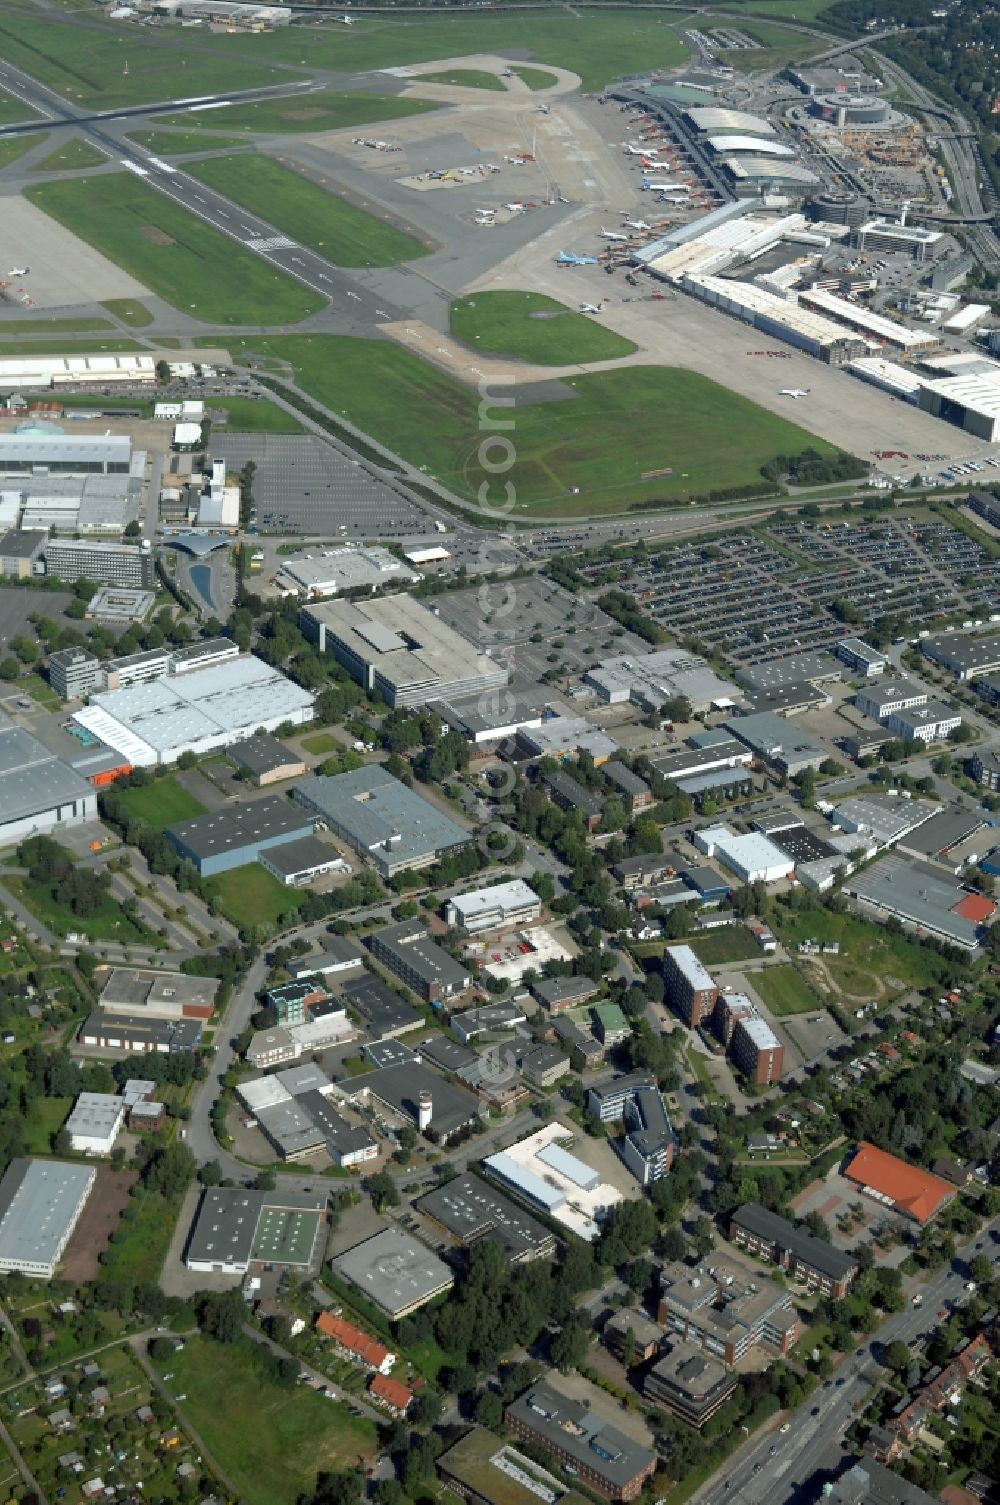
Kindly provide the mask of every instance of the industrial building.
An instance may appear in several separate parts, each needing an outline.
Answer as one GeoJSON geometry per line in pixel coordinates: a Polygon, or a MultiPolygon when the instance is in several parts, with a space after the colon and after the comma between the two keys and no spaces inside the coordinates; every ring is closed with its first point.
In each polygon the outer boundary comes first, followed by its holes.
{"type": "Polygon", "coordinates": [[[80,1044],[103,1053],[118,1054],[144,1053],[171,1054],[196,1050],[201,1042],[202,1026],[200,1020],[175,1020],[109,1013],[99,1009],[91,1013],[80,1029],[78,1036],[80,1044]]]}
{"type": "Polygon", "coordinates": [[[331,777],[317,776],[293,788],[293,798],[354,850],[370,860],[384,879],[408,868],[421,869],[432,865],[437,859],[468,844],[471,835],[450,818],[380,766],[372,765],[331,777]]]}
{"type": "Polygon", "coordinates": [[[0,1181],[0,1273],[9,1274],[16,1272],[33,1279],[51,1280],[97,1179],[94,1167],[49,1160],[18,1158],[12,1160],[0,1181]]]}
{"type": "Polygon", "coordinates": [[[601,1221],[610,1207],[624,1200],[616,1187],[601,1181],[600,1173],[567,1148],[568,1143],[579,1149],[568,1129],[554,1122],[482,1161],[487,1174],[520,1199],[590,1243],[598,1236],[601,1221]]]}
{"type": "Polygon", "coordinates": [[[378,590],[415,583],[420,578],[417,572],[404,565],[393,553],[383,547],[358,545],[283,556],[274,582],[280,591],[314,599],[330,597],[348,592],[368,590],[373,596],[378,590]]]}
{"type": "Polygon", "coordinates": [[[408,596],[389,597],[354,603],[319,603],[303,608],[299,621],[305,634],[323,652],[331,652],[367,690],[376,689],[392,708],[422,706],[431,700],[475,694],[507,685],[507,668],[480,652],[432,611],[408,596]]]}
{"type": "Polygon", "coordinates": [[[392,1039],[417,1027],[422,1021],[421,1014],[378,978],[367,975],[344,984],[343,996],[348,1008],[360,1018],[371,1042],[392,1039]]]}
{"type": "Polygon", "coordinates": [[[51,539],[45,544],[44,555],[46,574],[71,582],[81,578],[122,587],[149,589],[156,586],[155,562],[149,544],[133,545],[70,539],[51,539]]]}
{"type": "Polygon", "coordinates": [[[98,1003],[100,1008],[108,1014],[140,1015],[147,1019],[177,1020],[192,1019],[205,1022],[213,1016],[219,985],[219,979],[151,969],[135,969],[114,967],[104,985],[98,1003]]]}
{"type": "Polygon", "coordinates": [[[845,1297],[857,1272],[857,1260],[853,1254],[836,1248],[827,1240],[817,1237],[757,1203],[745,1203],[730,1216],[729,1236],[735,1244],[777,1264],[797,1278],[816,1288],[825,1296],[840,1299],[845,1297]]]}
{"type": "Polygon", "coordinates": [[[967,917],[962,910],[971,907],[965,902],[974,897],[950,881],[940,870],[899,857],[886,857],[861,872],[849,875],[843,891],[858,903],[883,915],[893,915],[905,924],[913,926],[917,933],[929,934],[969,952],[975,951],[982,941],[981,919],[967,917]]]}
{"type": "Polygon", "coordinates": [[[306,772],[306,764],[299,755],[293,753],[275,737],[267,732],[251,737],[231,747],[228,752],[229,761],[250,781],[259,787],[301,776],[306,772]]]}
{"type": "Polygon", "coordinates": [[[472,934],[506,925],[519,926],[539,918],[541,914],[541,900],[523,879],[515,880],[452,896],[445,905],[445,918],[449,927],[459,927],[472,934]]]}
{"type": "Polygon", "coordinates": [[[800,1331],[792,1292],[755,1273],[752,1281],[743,1267],[722,1257],[713,1256],[713,1266],[694,1270],[678,1260],[661,1267],[658,1320],[672,1332],[697,1347],[709,1351],[728,1365],[735,1365],[753,1349],[761,1345],[783,1355],[792,1351],[800,1331]]]}
{"type": "Polygon", "coordinates": [[[973,436],[991,443],[1000,438],[1000,370],[992,371],[975,370],[967,374],[950,376],[935,380],[923,381],[917,398],[920,409],[951,423],[973,436]]]}
{"type": "Polygon", "coordinates": [[[719,861],[744,885],[758,881],[773,883],[792,876],[796,863],[773,842],[760,832],[736,834],[723,825],[713,825],[694,831],[694,843],[698,850],[719,861]]]}
{"type": "Polygon", "coordinates": [[[470,973],[430,937],[420,920],[415,919],[375,929],[368,939],[368,946],[376,960],[397,976],[425,1002],[437,1004],[454,999],[470,987],[472,979],[470,973]]]}
{"type": "Polygon", "coordinates": [[[227,806],[166,828],[165,835],[181,856],[192,863],[203,877],[227,871],[257,860],[263,852],[289,842],[312,836],[314,820],[311,814],[278,795],[227,806]]]}
{"type": "Polygon", "coordinates": [[[669,945],[664,950],[662,961],[666,1000],[689,1028],[697,1028],[703,1019],[711,1017],[719,992],[717,984],[691,947],[684,945],[669,945]]]}
{"type": "Polygon", "coordinates": [[[954,675],[959,682],[970,681],[1000,671],[1000,634],[994,633],[975,637],[960,633],[952,633],[921,639],[920,644],[921,652],[930,660],[954,675]]]}
{"type": "Polygon", "coordinates": [[[97,818],[97,799],[95,787],[70,764],[52,753],[35,737],[0,711],[0,847],[15,845],[34,834],[51,833],[97,818]]]}
{"type": "Polygon", "coordinates": [[[399,1228],[390,1227],[335,1257],[330,1264],[336,1275],[353,1286],[392,1320],[398,1321],[451,1288],[455,1279],[449,1267],[421,1242],[399,1228]]]}
{"type": "Polygon", "coordinates": [[[506,689],[498,690],[462,700],[441,701],[437,700],[428,702],[428,710],[442,717],[443,730],[456,730],[474,747],[494,746],[524,729],[533,729],[542,725],[543,713],[539,707],[519,699],[506,689]]]}
{"type": "Polygon", "coordinates": [[[499,1243],[511,1265],[553,1256],[557,1248],[554,1234],[489,1184],[470,1172],[465,1172],[419,1198],[414,1205],[424,1215],[446,1231],[454,1241],[467,1249],[486,1238],[499,1243]]]}
{"type": "Polygon", "coordinates": [[[888,662],[885,655],[872,648],[868,644],[857,638],[848,638],[839,643],[836,650],[838,658],[845,662],[851,670],[868,678],[875,678],[883,673],[888,662]]]}
{"type": "Polygon", "coordinates": [[[564,1471],[607,1500],[626,1502],[636,1499],[657,1468],[656,1454],[609,1424],[594,1406],[584,1400],[571,1398],[555,1388],[555,1375],[546,1380],[536,1382],[523,1395],[508,1405],[505,1414],[506,1427],[516,1437],[533,1442],[560,1462],[564,1471]]]}
{"type": "Polygon", "coordinates": [[[435,1142],[443,1144],[478,1121],[480,1110],[479,1101],[469,1092],[413,1061],[408,1060],[401,1064],[384,1066],[357,1078],[342,1079],[336,1083],[337,1092],[345,1101],[365,1103],[371,1098],[389,1114],[422,1130],[435,1142]]]}
{"type": "MultiPolygon", "coordinates": [[[[128,474],[131,468],[132,444],[128,435],[98,435],[66,434],[58,430],[41,432],[31,423],[25,431],[14,430],[0,435],[0,476],[30,476],[40,473],[49,474],[97,475],[128,474]]],[[[6,362],[0,362],[0,372],[6,362]]]]}
{"type": "Polygon", "coordinates": [[[801,304],[857,331],[863,338],[872,340],[907,357],[925,354],[940,347],[941,337],[933,331],[909,329],[887,316],[876,313],[865,305],[813,287],[798,294],[801,304]]]}
{"type": "Polygon", "coordinates": [[[683,780],[700,777],[713,773],[748,769],[754,755],[743,743],[723,732],[709,732],[689,739],[687,746],[676,752],[654,755],[650,760],[654,768],[666,779],[679,783],[683,780]]]}
{"type": "Polygon", "coordinates": [[[279,1186],[269,1191],[240,1188],[210,1187],[205,1190],[183,1259],[187,1268],[198,1273],[240,1275],[264,1268],[306,1272],[319,1256],[319,1239],[326,1219],[327,1192],[307,1193],[288,1192],[279,1186]]]}
{"type": "Polygon", "coordinates": [[[585,1505],[585,1498],[538,1464],[520,1453],[511,1444],[501,1442],[495,1434],[477,1426],[468,1431],[457,1443],[436,1460],[436,1467],[441,1479],[452,1494],[475,1505],[536,1505],[541,1499],[548,1505],[585,1505]]]}
{"type": "Polygon", "coordinates": [[[550,715],[541,719],[537,725],[526,725],[518,729],[516,739],[518,748],[529,758],[549,757],[562,760],[576,758],[583,752],[588,752],[596,766],[601,766],[619,751],[619,743],[581,716],[550,715]]]}
{"type": "Polygon", "coordinates": [[[156,356],[148,354],[133,354],[121,355],[94,353],[95,354],[22,356],[0,360],[0,389],[64,387],[93,385],[103,387],[116,384],[153,386],[156,381],[156,356]]]}
{"type": "Polygon", "coordinates": [[[684,290],[700,300],[751,325],[761,333],[783,340],[826,364],[841,365],[867,354],[867,341],[826,316],[799,303],[794,296],[782,296],[756,283],[749,283],[714,275],[685,272],[680,284],[684,290]]]}
{"type": "Polygon", "coordinates": [[[725,1365],[691,1344],[680,1341],[673,1343],[668,1353],[659,1359],[643,1379],[643,1395],[699,1432],[737,1389],[737,1376],[726,1369],[725,1365]]]}
{"type": "Polygon", "coordinates": [[[823,745],[783,717],[771,711],[761,711],[732,719],[723,724],[725,731],[740,740],[765,762],[780,769],[791,778],[809,768],[817,769],[829,756],[823,745]]]}
{"type": "Polygon", "coordinates": [[[696,714],[718,707],[729,707],[737,693],[732,683],[721,678],[702,656],[671,646],[639,655],[623,655],[603,660],[585,673],[583,682],[609,704],[633,704],[645,711],[658,711],[665,702],[676,697],[686,697],[696,714]]]}
{"type": "Polygon", "coordinates": [[[858,1146],[844,1172],[845,1177],[859,1187],[863,1193],[885,1206],[921,1224],[927,1223],[954,1199],[957,1189],[951,1183],[913,1166],[863,1140],[858,1146]]]}
{"type": "Polygon", "coordinates": [[[184,674],[173,673],[129,688],[93,695],[90,705],[74,713],[73,721],[141,767],[175,763],[183,752],[205,753],[229,746],[262,730],[273,731],[287,723],[296,726],[306,725],[314,716],[313,698],[279,671],[250,654],[184,674]]]}
{"type": "Polygon", "coordinates": [[[64,1126],[69,1134],[73,1151],[82,1154],[104,1156],[110,1155],[123,1124],[127,1104],[123,1098],[104,1093],[81,1092],[64,1126]]]}
{"type": "Polygon", "coordinates": [[[351,869],[334,847],[311,834],[302,838],[274,846],[260,853],[258,859],[263,867],[287,887],[302,887],[333,873],[347,874],[351,869]]]}

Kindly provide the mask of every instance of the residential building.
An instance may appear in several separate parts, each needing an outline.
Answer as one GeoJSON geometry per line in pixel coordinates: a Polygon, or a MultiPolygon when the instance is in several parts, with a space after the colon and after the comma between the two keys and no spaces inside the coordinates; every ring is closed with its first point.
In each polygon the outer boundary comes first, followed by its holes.
{"type": "Polygon", "coordinates": [[[600,823],[604,803],[599,796],[586,788],[568,773],[561,769],[545,775],[543,782],[550,799],[563,810],[582,815],[588,832],[594,831],[600,823]]]}
{"type": "Polygon", "coordinates": [[[445,909],[445,920],[450,927],[459,927],[472,934],[506,925],[519,926],[540,918],[542,901],[522,879],[515,880],[452,896],[447,902],[445,909]]]}
{"type": "Polygon", "coordinates": [[[70,764],[52,753],[41,741],[0,710],[0,848],[15,845],[32,835],[50,834],[97,818],[97,794],[94,786],[70,764]]]}
{"type": "Polygon", "coordinates": [[[315,1327],[318,1332],[332,1340],[338,1348],[353,1361],[380,1375],[388,1375],[396,1360],[397,1355],[380,1342],[337,1315],[324,1311],[317,1316],[315,1327]]]}
{"type": "Polygon", "coordinates": [[[304,607],[300,616],[302,631],[323,652],[331,652],[367,690],[375,689],[392,708],[422,706],[433,700],[472,695],[507,685],[507,666],[481,653],[434,612],[408,596],[399,595],[354,602],[321,602],[304,607]]]}
{"type": "Polygon", "coordinates": [[[203,1192],[196,1219],[183,1257],[188,1269],[201,1273],[243,1275],[265,1267],[303,1272],[313,1266],[321,1250],[321,1234],[325,1224],[328,1195],[325,1189],[314,1194],[290,1192],[278,1185],[274,1190],[260,1191],[247,1188],[210,1187],[203,1192]]]}
{"type": "Polygon", "coordinates": [[[623,798],[626,810],[633,815],[653,805],[654,799],[649,785],[623,763],[613,760],[603,765],[604,778],[612,785],[613,791],[623,798]]]}
{"type": "Polygon", "coordinates": [[[689,1028],[697,1028],[703,1019],[711,1015],[719,994],[717,985],[692,948],[686,945],[666,946],[663,955],[663,971],[667,1001],[689,1028]]]}
{"type": "Polygon", "coordinates": [[[558,1015],[585,1002],[599,991],[599,985],[589,977],[578,976],[576,977],[559,977],[538,979],[531,984],[531,992],[548,1014],[558,1015]]]}
{"type": "Polygon", "coordinates": [[[566,1478],[558,1478],[493,1434],[476,1425],[435,1462],[439,1476],[450,1492],[474,1505],[536,1505],[540,1499],[547,1505],[584,1505],[584,1497],[567,1486],[566,1478]]]}
{"type": "Polygon", "coordinates": [[[811,1286],[816,1286],[825,1296],[841,1299],[845,1297],[857,1272],[857,1262],[854,1256],[813,1235],[757,1203],[746,1203],[737,1209],[730,1217],[729,1236],[734,1243],[778,1265],[811,1286]]]}
{"type": "Polygon", "coordinates": [[[9,1164],[0,1183],[0,1272],[7,1274],[17,1272],[34,1279],[52,1280],[95,1182],[96,1170],[92,1167],[56,1161],[17,1157],[9,1164]]]}
{"type": "Polygon", "coordinates": [[[928,701],[924,704],[892,713],[886,723],[894,735],[905,740],[918,740],[927,743],[943,740],[962,723],[961,713],[938,701],[928,701]]]}
{"type": "Polygon", "coordinates": [[[471,974],[430,937],[421,922],[415,919],[376,929],[369,937],[367,942],[373,956],[397,976],[425,1002],[438,1003],[455,998],[471,987],[471,974]]]}
{"type": "Polygon", "coordinates": [[[913,1166],[863,1140],[858,1146],[844,1172],[847,1179],[859,1186],[864,1194],[918,1223],[925,1224],[934,1218],[956,1196],[956,1188],[945,1181],[913,1166]]]}
{"type": "Polygon", "coordinates": [[[966,1387],[993,1358],[992,1350],[985,1334],[980,1332],[967,1342],[960,1352],[942,1368],[931,1370],[926,1380],[905,1407],[893,1415],[889,1422],[890,1428],[908,1442],[913,1442],[929,1425],[934,1415],[947,1411],[952,1413],[961,1403],[966,1387]]]}
{"type": "Polygon", "coordinates": [[[751,1281],[742,1267],[714,1255],[712,1267],[694,1270],[678,1261],[661,1268],[658,1319],[663,1325],[697,1347],[702,1347],[731,1366],[756,1347],[763,1346],[782,1354],[792,1351],[800,1330],[791,1292],[758,1275],[751,1281]]]}
{"type": "Polygon", "coordinates": [[[106,1093],[81,1092],[64,1126],[70,1137],[72,1149],[79,1154],[109,1156],[123,1124],[127,1105],[122,1098],[106,1093]]]}
{"type": "Polygon", "coordinates": [[[508,1405],[505,1414],[506,1425],[515,1437],[531,1441],[553,1455],[566,1472],[609,1501],[630,1501],[636,1499],[657,1468],[656,1454],[606,1422],[597,1408],[600,1392],[595,1392],[595,1405],[562,1394],[556,1387],[553,1376],[549,1381],[538,1381],[523,1395],[508,1405]]]}
{"type": "Polygon", "coordinates": [[[484,1239],[496,1241],[501,1245],[511,1265],[554,1256],[557,1242],[551,1231],[533,1218],[491,1185],[470,1172],[465,1172],[424,1195],[414,1204],[421,1213],[442,1228],[454,1242],[468,1248],[484,1239]]]}
{"type": "Polygon", "coordinates": [[[368,1394],[395,1418],[404,1418],[414,1398],[413,1391],[401,1382],[381,1374],[375,1374],[368,1383],[368,1394]]]}
{"type": "Polygon", "coordinates": [[[628,1021],[619,1005],[612,1003],[602,1003],[594,1006],[591,1012],[594,1023],[594,1032],[606,1051],[612,1049],[629,1038],[631,1033],[628,1021]]]}
{"type": "Polygon", "coordinates": [[[884,722],[895,713],[927,704],[929,694],[907,681],[888,681],[877,685],[861,687],[855,695],[854,702],[859,711],[877,721],[884,722]]]}
{"type": "Polygon", "coordinates": [[[167,827],[165,835],[181,856],[192,863],[204,878],[254,862],[269,849],[311,836],[314,828],[314,816],[278,794],[255,800],[224,806],[219,809],[167,827]]]}
{"type": "Polygon", "coordinates": [[[302,758],[288,749],[275,737],[267,732],[251,737],[229,749],[228,756],[233,765],[253,783],[260,787],[306,774],[306,764],[302,758]]]}
{"type": "Polygon", "coordinates": [[[735,1391],[738,1377],[726,1369],[725,1365],[705,1352],[702,1348],[681,1341],[673,1343],[668,1353],[659,1360],[643,1379],[643,1395],[698,1431],[717,1413],[735,1391]]]}
{"type": "Polygon", "coordinates": [[[50,653],[48,664],[48,675],[51,686],[64,700],[83,698],[93,689],[104,686],[105,668],[101,661],[93,654],[82,648],[71,648],[50,653]]]}
{"type": "Polygon", "coordinates": [[[398,1321],[452,1287],[455,1278],[449,1267],[418,1240],[400,1228],[390,1227],[334,1257],[331,1266],[335,1274],[358,1290],[393,1321],[398,1321]]]}
{"type": "Polygon", "coordinates": [[[293,788],[293,798],[327,826],[330,831],[371,862],[385,879],[407,868],[420,869],[433,865],[439,858],[469,844],[470,833],[377,764],[332,777],[315,777],[293,788]]]}
{"type": "Polygon", "coordinates": [[[149,544],[134,545],[95,541],[50,538],[45,545],[44,555],[46,574],[70,582],[83,578],[96,582],[126,587],[149,589],[156,586],[155,560],[149,544]]]}
{"type": "Polygon", "coordinates": [[[744,1015],[736,1020],[729,1047],[729,1052],[733,1062],[749,1080],[759,1085],[780,1081],[783,1070],[784,1048],[767,1021],[755,1010],[752,1015],[744,1015]]]}
{"type": "Polygon", "coordinates": [[[647,887],[673,874],[674,870],[671,860],[662,856],[639,855],[622,859],[612,867],[612,875],[626,892],[630,892],[647,887]]]}
{"type": "Polygon", "coordinates": [[[902,1475],[889,1468],[866,1453],[861,1462],[846,1466],[838,1477],[828,1484],[821,1495],[817,1487],[816,1498],[826,1505],[939,1505],[938,1497],[913,1484],[902,1475]]]}
{"type": "Polygon", "coordinates": [[[847,638],[837,645],[837,657],[847,664],[850,669],[868,678],[879,677],[884,671],[888,662],[886,656],[871,647],[859,638],[847,638]]]}

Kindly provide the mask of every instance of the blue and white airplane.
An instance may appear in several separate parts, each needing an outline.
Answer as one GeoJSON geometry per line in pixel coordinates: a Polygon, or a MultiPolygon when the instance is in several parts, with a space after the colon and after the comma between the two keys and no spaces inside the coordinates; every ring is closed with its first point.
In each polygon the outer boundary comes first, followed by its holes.
{"type": "Polygon", "coordinates": [[[597,257],[580,256],[560,250],[555,259],[558,264],[572,267],[595,265],[597,264],[597,257]]]}

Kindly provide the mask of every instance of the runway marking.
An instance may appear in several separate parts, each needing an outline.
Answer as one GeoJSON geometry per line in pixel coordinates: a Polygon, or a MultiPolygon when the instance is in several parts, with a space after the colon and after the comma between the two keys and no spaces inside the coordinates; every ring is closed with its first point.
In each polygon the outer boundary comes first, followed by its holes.
{"type": "Polygon", "coordinates": [[[269,237],[256,237],[248,240],[246,244],[249,249],[259,252],[295,248],[297,243],[282,234],[269,237]]]}

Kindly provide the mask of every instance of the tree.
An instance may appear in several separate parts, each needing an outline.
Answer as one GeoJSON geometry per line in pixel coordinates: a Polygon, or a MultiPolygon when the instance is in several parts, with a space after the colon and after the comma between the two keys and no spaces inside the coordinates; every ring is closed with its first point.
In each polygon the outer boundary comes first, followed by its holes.
{"type": "Polygon", "coordinates": [[[590,1342],[591,1330],[578,1318],[574,1317],[563,1325],[559,1333],[553,1338],[550,1348],[550,1357],[553,1365],[565,1373],[582,1363],[590,1342]]]}
{"type": "MultiPolygon", "coordinates": [[[[133,539],[139,537],[141,533],[140,525],[137,520],[133,519],[125,526],[123,537],[127,539],[133,539]]],[[[219,629],[221,632],[221,624],[219,629]]]]}
{"type": "Polygon", "coordinates": [[[219,1343],[233,1344],[240,1340],[246,1316],[246,1305],[239,1289],[234,1289],[221,1293],[207,1293],[203,1296],[199,1312],[199,1324],[204,1335],[219,1343]]]}
{"type": "Polygon", "coordinates": [[[901,1377],[909,1366],[911,1356],[907,1344],[900,1340],[895,1340],[888,1345],[885,1352],[884,1360],[885,1366],[901,1377]]]}
{"type": "Polygon", "coordinates": [[[475,1408],[475,1418],[478,1423],[495,1432],[501,1432],[503,1425],[503,1403],[498,1395],[494,1391],[484,1389],[477,1397],[475,1408]]]}
{"type": "Polygon", "coordinates": [[[174,1354],[174,1344],[170,1339],[163,1336],[156,1336],[149,1341],[147,1351],[151,1359],[158,1364],[164,1364],[170,1361],[174,1354]]]}
{"type": "Polygon", "coordinates": [[[441,1398],[435,1391],[425,1388],[417,1394],[410,1407],[408,1413],[410,1421],[417,1426],[433,1426],[441,1417],[443,1410],[443,1404],[441,1398]]]}
{"type": "Polygon", "coordinates": [[[971,1259],[969,1267],[970,1277],[979,1287],[990,1284],[993,1278],[993,1268],[990,1260],[985,1254],[977,1254],[971,1259]]]}
{"type": "Polygon", "coordinates": [[[383,1171],[369,1177],[365,1184],[368,1191],[377,1210],[381,1212],[389,1207],[394,1207],[400,1205],[400,1198],[398,1189],[392,1176],[383,1171]]]}

